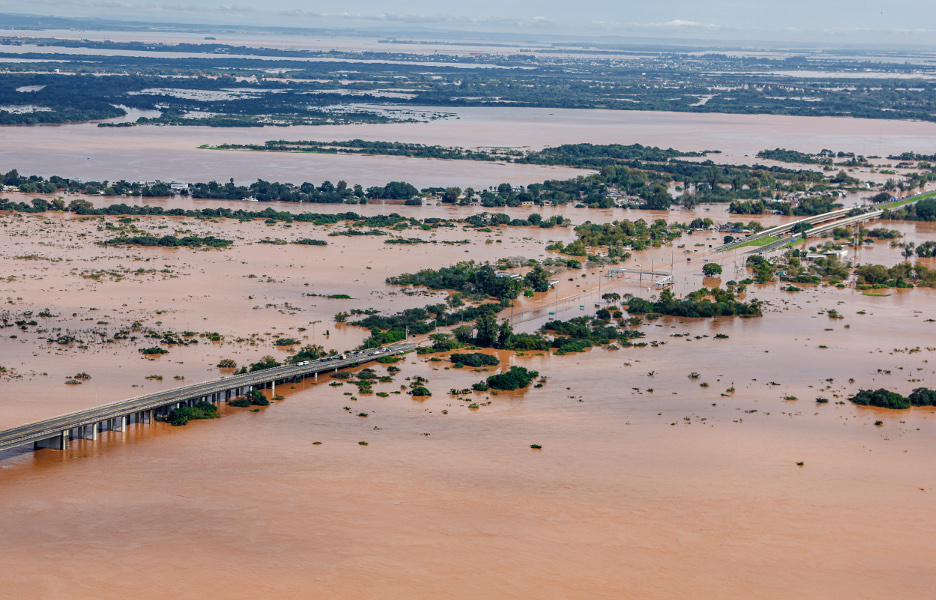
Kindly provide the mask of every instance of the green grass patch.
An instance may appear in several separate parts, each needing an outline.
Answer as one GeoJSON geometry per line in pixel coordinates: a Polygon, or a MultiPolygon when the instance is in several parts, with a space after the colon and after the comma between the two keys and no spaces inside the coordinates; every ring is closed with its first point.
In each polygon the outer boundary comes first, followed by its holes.
{"type": "Polygon", "coordinates": [[[873,208],[877,209],[893,209],[921,200],[936,196],[936,192],[932,192],[919,196],[884,204],[878,205],[873,208]]]}
{"type": "Polygon", "coordinates": [[[773,236],[766,236],[754,239],[747,241],[735,247],[738,248],[749,246],[765,246],[770,244],[781,240],[782,238],[777,237],[773,236]]]}

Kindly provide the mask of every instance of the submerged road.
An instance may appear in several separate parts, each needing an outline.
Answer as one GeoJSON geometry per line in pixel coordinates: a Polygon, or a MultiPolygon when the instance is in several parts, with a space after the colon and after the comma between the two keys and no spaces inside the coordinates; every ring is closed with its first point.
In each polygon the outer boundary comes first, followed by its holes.
{"type": "MultiPolygon", "coordinates": [[[[97,426],[115,419],[121,424],[110,428],[122,430],[128,416],[160,409],[168,410],[183,403],[204,400],[220,402],[253,389],[280,381],[288,381],[355,366],[376,360],[382,356],[392,356],[415,350],[418,344],[404,342],[382,348],[346,354],[345,358],[330,357],[301,364],[283,366],[199,383],[136,397],[66,414],[0,431],[0,451],[31,443],[43,444],[55,439],[55,445],[42,446],[65,449],[72,429],[93,426],[96,436],[97,426]]],[[[153,421],[150,413],[147,420],[153,421]]]]}

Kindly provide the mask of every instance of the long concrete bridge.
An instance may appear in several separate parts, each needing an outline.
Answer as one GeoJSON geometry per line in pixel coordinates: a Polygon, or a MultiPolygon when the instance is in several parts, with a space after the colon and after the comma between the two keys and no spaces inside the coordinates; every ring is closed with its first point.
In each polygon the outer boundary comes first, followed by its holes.
{"type": "MultiPolygon", "coordinates": [[[[805,231],[804,235],[808,238],[821,236],[832,229],[851,226],[862,222],[877,219],[883,214],[884,210],[873,210],[859,215],[842,218],[834,221],[824,223],[816,227],[805,231]]],[[[782,238],[769,244],[762,246],[756,246],[747,253],[761,255],[769,253],[787,246],[795,241],[794,237],[782,238]]]]}
{"type": "Polygon", "coordinates": [[[831,221],[835,221],[848,215],[855,208],[844,208],[800,219],[778,226],[767,229],[740,239],[734,240],[715,249],[715,252],[727,251],[739,246],[750,243],[751,241],[766,237],[775,237],[791,231],[798,225],[803,224],[807,224],[814,225],[831,221]]]}
{"type": "Polygon", "coordinates": [[[67,449],[70,439],[96,439],[101,430],[124,431],[130,423],[152,423],[157,416],[167,415],[172,409],[202,401],[221,403],[255,389],[271,387],[275,390],[276,383],[288,382],[373,361],[382,356],[390,356],[414,350],[418,345],[404,342],[382,348],[328,358],[222,378],[119,401],[0,431],[0,451],[32,443],[35,448],[67,449]]]}
{"type": "MultiPolygon", "coordinates": [[[[856,207],[839,209],[789,222],[728,243],[714,249],[716,253],[733,249],[764,237],[776,237],[791,232],[797,225],[808,224],[814,226],[805,231],[807,237],[815,237],[837,227],[844,227],[865,221],[877,219],[883,214],[884,209],[898,205],[906,206],[934,196],[936,192],[930,192],[913,197],[909,202],[905,199],[897,203],[886,204],[876,209],[859,209],[861,213],[854,215],[849,215],[856,207]]],[[[763,246],[755,246],[749,253],[764,254],[788,245],[792,240],[788,238],[783,238],[763,246]]]]}

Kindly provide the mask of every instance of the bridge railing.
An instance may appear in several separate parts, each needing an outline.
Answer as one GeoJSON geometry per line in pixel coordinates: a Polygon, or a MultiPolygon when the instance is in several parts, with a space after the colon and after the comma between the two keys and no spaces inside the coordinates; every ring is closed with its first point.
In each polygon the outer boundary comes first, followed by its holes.
{"type": "Polygon", "coordinates": [[[204,397],[292,378],[305,377],[371,362],[382,356],[398,355],[412,350],[416,344],[403,344],[382,352],[369,353],[323,362],[313,362],[308,365],[290,365],[222,378],[139,396],[69,413],[0,431],[0,451],[58,435],[64,431],[159,408],[204,397]]]}

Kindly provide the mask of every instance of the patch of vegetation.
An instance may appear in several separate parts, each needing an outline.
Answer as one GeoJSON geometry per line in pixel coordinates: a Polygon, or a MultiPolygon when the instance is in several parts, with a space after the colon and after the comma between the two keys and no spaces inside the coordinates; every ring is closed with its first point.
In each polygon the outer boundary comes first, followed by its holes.
{"type": "Polygon", "coordinates": [[[480,294],[497,298],[501,300],[516,299],[525,287],[525,281],[506,277],[498,277],[494,268],[487,265],[480,265],[472,261],[465,261],[450,267],[443,267],[439,269],[425,269],[415,273],[386,278],[387,284],[419,286],[437,290],[447,289],[469,294],[480,294]]]}
{"type": "MultiPolygon", "coordinates": [[[[266,355],[257,362],[253,363],[249,366],[249,372],[254,372],[269,369],[276,367],[281,366],[279,362],[275,360],[275,358],[269,355],[266,355]]],[[[248,372],[248,368],[244,367],[241,372],[248,372]]]]}
{"type": "Polygon", "coordinates": [[[539,376],[538,372],[529,370],[523,367],[513,366],[506,372],[490,376],[484,382],[485,390],[490,389],[506,391],[511,391],[527,387],[535,378],[539,376]]]}
{"type": "Polygon", "coordinates": [[[670,289],[664,289],[660,294],[659,300],[654,302],[634,297],[629,299],[627,313],[635,315],[657,314],[693,318],[700,318],[726,316],[762,317],[761,304],[756,298],[747,303],[738,301],[732,292],[718,288],[703,288],[687,295],[684,300],[678,300],[670,289]]]}
{"type": "Polygon", "coordinates": [[[500,364],[500,360],[495,356],[482,353],[454,353],[448,357],[451,362],[471,367],[496,366],[500,364]]]}
{"type": "Polygon", "coordinates": [[[137,350],[141,353],[145,355],[158,355],[167,354],[168,350],[158,347],[150,347],[148,348],[144,348],[137,350]]]}
{"type": "MultiPolygon", "coordinates": [[[[850,402],[859,405],[867,405],[891,409],[904,409],[909,408],[912,404],[910,400],[898,393],[880,388],[876,390],[860,390],[856,395],[849,399],[850,402]]],[[[918,395],[917,398],[925,397],[928,402],[928,396],[918,395]]]]}
{"type": "MultiPolygon", "coordinates": [[[[543,340],[549,346],[556,349],[556,354],[561,355],[571,352],[582,352],[593,346],[605,346],[616,340],[621,341],[623,346],[628,347],[633,344],[630,340],[644,337],[643,332],[627,329],[619,329],[610,325],[609,321],[598,318],[578,317],[567,321],[551,320],[543,325],[541,332],[552,334],[553,338],[547,342],[543,340]]],[[[601,310],[596,313],[597,317],[601,310]]]]}
{"type": "MultiPolygon", "coordinates": [[[[632,221],[626,219],[603,224],[585,223],[574,228],[579,239],[563,248],[560,243],[556,249],[563,253],[575,256],[587,256],[586,248],[607,246],[609,258],[624,258],[629,255],[625,249],[642,250],[651,247],[656,247],[679,238],[683,232],[692,226],[678,223],[669,224],[663,219],[656,219],[650,225],[643,219],[632,221]]],[[[670,207],[667,200],[666,208],[670,207]]]]}
{"type": "Polygon", "coordinates": [[[198,248],[202,247],[221,248],[226,248],[233,244],[233,241],[211,236],[200,237],[196,236],[187,236],[180,238],[170,235],[160,237],[152,236],[134,236],[130,237],[124,236],[114,238],[99,243],[106,246],[130,246],[153,247],[181,247],[198,248]]]}
{"type": "Polygon", "coordinates": [[[173,426],[183,426],[192,420],[209,419],[219,418],[217,407],[209,402],[203,401],[199,401],[193,406],[184,406],[172,409],[165,420],[173,426]]]}
{"type": "Polygon", "coordinates": [[[904,262],[889,268],[882,265],[860,265],[853,270],[857,276],[858,289],[910,288],[916,285],[927,287],[936,287],[936,269],[931,269],[920,263],[914,265],[904,262]]]}
{"type": "Polygon", "coordinates": [[[266,406],[270,404],[264,394],[258,390],[251,390],[245,394],[232,399],[229,401],[229,405],[235,407],[266,406]]]}

